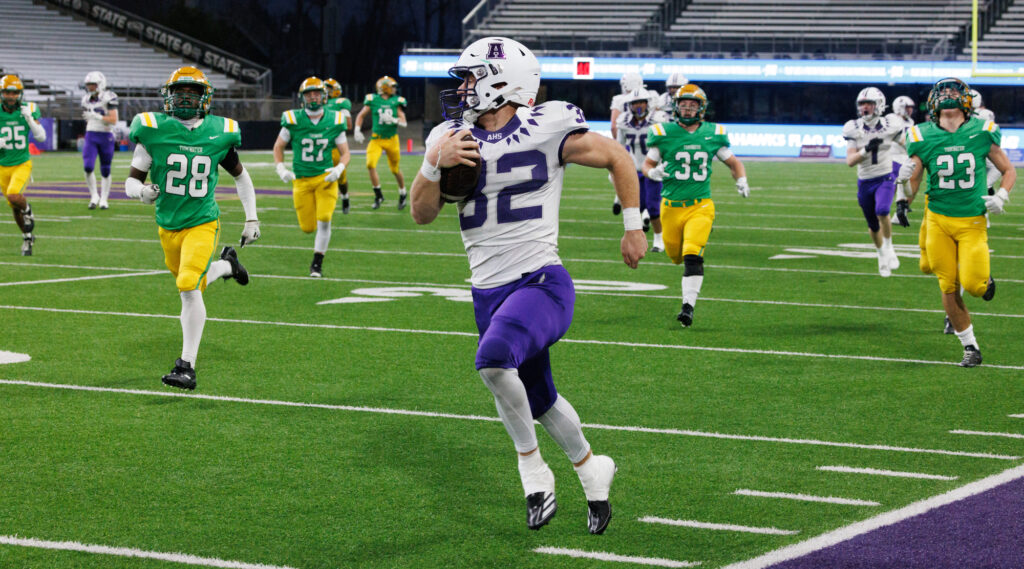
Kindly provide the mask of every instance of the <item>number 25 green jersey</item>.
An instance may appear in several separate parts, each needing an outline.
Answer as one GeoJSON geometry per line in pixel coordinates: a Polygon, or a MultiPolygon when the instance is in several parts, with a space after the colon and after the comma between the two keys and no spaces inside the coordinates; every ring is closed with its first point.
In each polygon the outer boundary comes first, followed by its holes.
{"type": "Polygon", "coordinates": [[[987,195],[986,166],[985,160],[993,144],[999,146],[1002,134],[995,122],[971,117],[954,132],[946,131],[933,122],[917,125],[907,131],[907,152],[910,157],[918,156],[928,172],[928,209],[942,215],[953,217],[969,217],[983,215],[987,210],[982,196],[987,195]]]}
{"type": "MultiPolygon", "coordinates": [[[[28,136],[30,130],[26,121],[22,115],[19,107],[10,112],[0,107],[0,166],[10,167],[22,164],[30,160],[28,136]]],[[[40,113],[38,106],[34,103],[29,102],[20,104],[28,107],[34,120],[39,121],[40,113]]]]}
{"type": "Polygon", "coordinates": [[[647,142],[649,153],[653,150],[666,165],[661,196],[669,200],[676,201],[711,198],[710,186],[711,162],[721,148],[731,146],[724,126],[708,122],[702,122],[694,132],[690,132],[676,122],[654,124],[648,131],[647,142]]]}
{"type": "Polygon", "coordinates": [[[207,114],[200,125],[190,130],[181,121],[162,113],[147,112],[135,115],[130,128],[130,140],[144,146],[153,160],[150,172],[150,179],[161,188],[156,203],[156,221],[161,228],[173,231],[196,226],[219,218],[219,209],[214,198],[214,191],[218,178],[218,166],[232,148],[241,146],[241,137],[238,123],[231,119],[207,114]]]}

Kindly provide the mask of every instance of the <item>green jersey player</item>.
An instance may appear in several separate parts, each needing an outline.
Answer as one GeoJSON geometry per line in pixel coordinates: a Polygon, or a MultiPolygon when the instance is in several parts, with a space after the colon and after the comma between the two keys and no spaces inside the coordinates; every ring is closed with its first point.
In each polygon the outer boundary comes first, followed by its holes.
{"type": "Polygon", "coordinates": [[[213,88],[201,70],[186,65],[174,71],[161,90],[164,100],[165,113],[142,113],[133,118],[129,138],[137,144],[125,188],[126,194],[147,204],[155,204],[157,225],[166,265],[174,276],[181,300],[182,351],[171,372],[161,378],[164,384],[188,390],[196,388],[196,358],[206,317],[206,310],[202,295],[208,283],[222,277],[235,279],[241,286],[248,283],[248,273],[238,260],[236,251],[231,247],[224,247],[218,260],[213,260],[220,233],[219,209],[213,197],[218,177],[218,166],[222,166],[235,178],[237,191],[246,216],[240,244],[244,246],[255,241],[260,235],[255,203],[255,192],[251,178],[240,162],[236,149],[242,143],[237,121],[208,114],[212,102],[213,88]],[[149,173],[155,183],[144,184],[149,173]]]}
{"type": "Polygon", "coordinates": [[[30,158],[28,133],[31,132],[37,141],[45,141],[46,137],[45,129],[39,124],[40,113],[36,104],[23,102],[23,84],[16,75],[4,75],[0,80],[0,153],[0,190],[12,209],[16,223],[23,234],[21,253],[25,256],[31,256],[35,238],[33,231],[35,224],[32,210],[24,195],[24,190],[31,178],[32,162],[30,158]]]}
{"type": "Polygon", "coordinates": [[[961,286],[973,296],[991,300],[995,293],[995,283],[991,276],[985,212],[997,214],[1003,213],[1017,173],[1000,147],[1001,133],[994,122],[972,117],[970,86],[960,79],[948,78],[937,81],[927,98],[931,122],[912,127],[907,134],[907,151],[911,161],[900,171],[900,180],[910,179],[911,203],[920,188],[924,170],[929,172],[925,248],[931,270],[938,278],[944,309],[964,349],[961,367],[974,367],[982,362],[980,348],[974,334],[970,317],[960,293],[961,286]],[[1002,175],[1001,188],[988,196],[985,172],[985,158],[990,159],[1002,175]]]}
{"type": "Polygon", "coordinates": [[[747,198],[749,192],[744,165],[729,149],[730,143],[724,126],[703,121],[709,100],[703,90],[693,83],[679,88],[674,95],[673,122],[652,125],[647,136],[648,153],[641,170],[651,180],[663,182],[661,212],[665,251],[675,264],[684,264],[684,274],[682,278],[682,308],[676,319],[685,327],[692,325],[694,308],[703,280],[703,253],[711,231],[715,215],[715,206],[711,199],[710,180],[712,159],[716,157],[729,167],[740,195],[747,198]]]}
{"type": "Polygon", "coordinates": [[[406,190],[404,184],[404,176],[399,168],[400,154],[400,146],[396,128],[408,126],[403,108],[407,105],[405,98],[397,95],[397,81],[385,75],[376,82],[376,94],[367,94],[364,100],[364,106],[360,111],[355,120],[354,138],[357,143],[362,143],[364,139],[361,128],[367,115],[372,115],[372,131],[371,140],[367,147],[366,162],[375,197],[372,209],[378,209],[384,200],[376,167],[382,153],[386,154],[390,170],[393,174],[399,187],[398,210],[404,209],[406,202],[406,190]]]}

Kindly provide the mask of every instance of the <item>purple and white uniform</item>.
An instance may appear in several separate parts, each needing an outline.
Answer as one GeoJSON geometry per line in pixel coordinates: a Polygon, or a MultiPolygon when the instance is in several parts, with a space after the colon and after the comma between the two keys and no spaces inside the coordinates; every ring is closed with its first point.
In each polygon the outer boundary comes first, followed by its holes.
{"type": "Polygon", "coordinates": [[[876,150],[870,153],[857,165],[858,177],[858,201],[871,232],[879,230],[878,216],[889,215],[895,191],[892,154],[892,148],[899,145],[899,141],[903,131],[903,123],[895,124],[888,116],[870,120],[860,118],[846,122],[842,131],[849,148],[865,148],[871,139],[882,138],[882,143],[876,150]]]}
{"type": "Polygon", "coordinates": [[[647,151],[646,140],[648,130],[654,124],[669,121],[668,117],[664,113],[657,111],[650,112],[645,119],[636,120],[632,112],[628,110],[619,116],[617,123],[617,140],[627,150],[634,162],[639,182],[641,209],[646,209],[651,219],[656,219],[660,217],[661,194],[662,184],[646,178],[642,173],[641,168],[646,158],[647,151]]]}
{"type": "Polygon", "coordinates": [[[533,416],[538,418],[550,408],[556,397],[547,350],[565,334],[571,322],[575,298],[573,283],[557,253],[559,206],[565,167],[560,154],[569,135],[589,130],[581,109],[566,102],[550,101],[535,107],[519,107],[510,122],[495,133],[476,128],[463,121],[448,121],[435,127],[425,143],[431,148],[445,131],[470,129],[479,144],[482,161],[481,176],[473,196],[458,205],[461,233],[470,264],[474,310],[480,337],[476,358],[476,368],[515,368],[526,387],[533,416]]]}
{"type": "MultiPolygon", "coordinates": [[[[96,156],[100,157],[101,176],[105,178],[110,176],[111,165],[114,149],[114,137],[112,133],[114,126],[98,119],[89,118],[86,124],[85,144],[83,150],[83,164],[86,174],[94,171],[96,156]]],[[[105,90],[92,93],[87,93],[82,97],[81,106],[84,111],[91,111],[104,116],[111,110],[118,110],[119,103],[117,95],[112,91],[105,90]]]]}
{"type": "Polygon", "coordinates": [[[914,122],[895,113],[890,113],[885,117],[894,127],[898,125],[900,129],[900,134],[897,140],[898,144],[893,144],[891,148],[892,170],[893,175],[897,176],[901,166],[906,163],[909,159],[905,146],[901,143],[906,140],[906,134],[908,130],[914,126],[914,122]]]}

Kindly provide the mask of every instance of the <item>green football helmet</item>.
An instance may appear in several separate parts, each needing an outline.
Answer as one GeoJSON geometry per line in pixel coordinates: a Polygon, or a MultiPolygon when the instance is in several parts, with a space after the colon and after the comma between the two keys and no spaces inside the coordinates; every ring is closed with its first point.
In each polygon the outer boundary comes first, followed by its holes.
{"type": "Polygon", "coordinates": [[[971,89],[969,85],[961,79],[951,77],[942,79],[935,83],[930,92],[927,102],[929,116],[934,123],[939,121],[940,111],[946,109],[960,109],[964,114],[965,118],[969,119],[973,111],[971,89]]]}

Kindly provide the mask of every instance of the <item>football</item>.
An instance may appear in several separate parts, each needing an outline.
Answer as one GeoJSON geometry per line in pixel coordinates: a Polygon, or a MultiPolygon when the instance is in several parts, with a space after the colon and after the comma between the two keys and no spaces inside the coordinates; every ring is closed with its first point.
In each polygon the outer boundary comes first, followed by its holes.
{"type": "MultiPolygon", "coordinates": [[[[481,171],[481,159],[475,158],[473,166],[461,164],[446,168],[441,168],[440,190],[441,196],[447,203],[457,203],[467,200],[474,192],[478,183],[481,171]]],[[[461,140],[473,140],[473,135],[467,134],[461,140]]]]}

